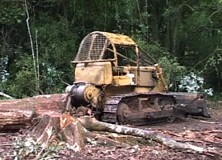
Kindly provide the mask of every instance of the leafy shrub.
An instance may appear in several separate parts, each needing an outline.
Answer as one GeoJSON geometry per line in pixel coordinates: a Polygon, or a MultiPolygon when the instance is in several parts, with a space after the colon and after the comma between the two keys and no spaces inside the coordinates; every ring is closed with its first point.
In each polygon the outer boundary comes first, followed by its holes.
{"type": "Polygon", "coordinates": [[[213,90],[212,88],[204,89],[204,78],[200,76],[199,76],[193,72],[191,72],[191,73],[183,77],[180,81],[179,89],[182,91],[186,91],[191,93],[202,92],[206,93],[208,95],[212,96],[213,94],[213,90]]]}
{"type": "Polygon", "coordinates": [[[186,68],[178,63],[176,58],[169,58],[165,56],[166,57],[162,57],[159,61],[160,66],[163,68],[164,78],[165,76],[166,81],[169,85],[169,89],[173,91],[177,91],[179,90],[178,86],[182,77],[186,74],[187,71],[186,68]]]}

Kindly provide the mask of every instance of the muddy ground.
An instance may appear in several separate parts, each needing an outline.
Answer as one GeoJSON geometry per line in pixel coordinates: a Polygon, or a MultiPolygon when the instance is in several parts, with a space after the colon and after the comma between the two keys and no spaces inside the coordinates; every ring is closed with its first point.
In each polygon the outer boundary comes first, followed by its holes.
{"type": "MultiPolygon", "coordinates": [[[[123,136],[124,142],[116,145],[105,143],[100,143],[95,140],[89,140],[83,151],[79,152],[75,152],[69,148],[63,148],[64,144],[61,142],[51,142],[56,144],[53,146],[43,149],[33,142],[32,140],[28,141],[23,140],[28,137],[29,131],[25,130],[17,132],[8,131],[8,133],[4,132],[0,132],[0,160],[23,159],[80,159],[84,160],[91,159],[105,159],[110,160],[115,159],[130,160],[159,159],[163,160],[174,159],[176,160],[181,159],[205,160],[216,159],[214,160],[222,159],[222,107],[218,107],[210,108],[209,111],[211,115],[211,119],[202,119],[186,118],[178,119],[172,123],[163,123],[146,126],[141,126],[142,129],[150,129],[155,130],[183,143],[190,143],[202,147],[207,147],[212,149],[212,152],[204,153],[197,153],[188,150],[172,149],[152,140],[137,139],[132,142],[132,138],[123,136]]],[[[115,137],[115,135],[111,137],[115,137]]]]}

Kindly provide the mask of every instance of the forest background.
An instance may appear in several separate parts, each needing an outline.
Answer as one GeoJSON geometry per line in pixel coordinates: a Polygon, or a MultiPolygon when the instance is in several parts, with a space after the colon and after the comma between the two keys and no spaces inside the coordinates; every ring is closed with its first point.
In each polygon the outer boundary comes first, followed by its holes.
{"type": "Polygon", "coordinates": [[[79,45],[84,36],[91,32],[96,30],[119,33],[127,35],[133,38],[139,45],[156,59],[161,64],[164,69],[165,77],[172,91],[196,91],[213,93],[215,97],[219,97],[222,89],[222,0],[113,0],[7,0],[0,0],[0,91],[8,94],[16,98],[21,98],[41,94],[61,93],[67,85],[63,82],[73,83],[73,67],[71,63],[77,53],[79,45]]]}

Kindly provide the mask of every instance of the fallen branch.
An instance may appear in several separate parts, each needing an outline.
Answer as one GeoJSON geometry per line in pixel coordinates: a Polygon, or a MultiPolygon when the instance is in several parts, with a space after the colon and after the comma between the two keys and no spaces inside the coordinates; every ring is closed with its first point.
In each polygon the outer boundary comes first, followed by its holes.
{"type": "Polygon", "coordinates": [[[145,138],[151,139],[161,143],[171,148],[183,149],[187,149],[192,150],[199,153],[208,152],[209,150],[205,148],[196,146],[188,143],[181,143],[174,140],[165,136],[162,134],[155,131],[139,129],[140,128],[133,128],[125,126],[110,124],[98,121],[94,118],[88,117],[82,117],[78,119],[82,124],[85,128],[91,131],[102,131],[113,132],[121,134],[125,134],[129,135],[138,136],[145,138]]]}
{"type": "Polygon", "coordinates": [[[9,95],[2,92],[0,92],[0,96],[2,96],[9,99],[13,99],[14,98],[9,95]]]}

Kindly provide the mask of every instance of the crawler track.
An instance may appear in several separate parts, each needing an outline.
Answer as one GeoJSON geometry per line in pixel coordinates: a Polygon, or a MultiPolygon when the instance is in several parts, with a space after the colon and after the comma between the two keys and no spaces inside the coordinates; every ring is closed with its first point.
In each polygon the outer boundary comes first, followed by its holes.
{"type": "Polygon", "coordinates": [[[101,120],[105,122],[113,123],[126,124],[141,125],[149,123],[155,123],[164,119],[164,120],[169,119],[176,116],[175,112],[174,107],[176,103],[174,96],[165,94],[157,93],[134,93],[130,94],[126,94],[117,96],[111,96],[106,99],[102,116],[101,115],[101,120]]]}

